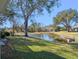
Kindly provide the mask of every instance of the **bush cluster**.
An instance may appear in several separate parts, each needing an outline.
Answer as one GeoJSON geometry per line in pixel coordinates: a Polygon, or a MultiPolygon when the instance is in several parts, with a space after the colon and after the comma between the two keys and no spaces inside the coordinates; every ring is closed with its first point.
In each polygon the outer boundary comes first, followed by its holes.
{"type": "Polygon", "coordinates": [[[9,32],[1,31],[0,32],[0,38],[5,38],[6,36],[10,36],[10,33],[9,32]]]}

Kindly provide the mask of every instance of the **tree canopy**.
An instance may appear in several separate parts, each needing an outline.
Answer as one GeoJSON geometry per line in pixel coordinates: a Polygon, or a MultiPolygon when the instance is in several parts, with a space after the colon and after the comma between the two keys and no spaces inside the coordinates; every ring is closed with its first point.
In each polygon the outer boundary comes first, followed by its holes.
{"type": "MultiPolygon", "coordinates": [[[[57,5],[58,5],[59,0],[16,0],[16,3],[14,4],[17,4],[17,8],[21,11],[25,21],[24,25],[25,23],[25,36],[29,36],[27,35],[28,29],[28,22],[29,18],[33,15],[35,15],[35,13],[39,13],[38,14],[42,13],[42,11],[46,9],[49,13],[53,7],[57,5]]],[[[14,1],[15,3],[15,0],[14,1]]]]}
{"type": "Polygon", "coordinates": [[[16,12],[17,15],[19,12],[20,14],[19,15],[21,14],[23,17],[25,21],[24,23],[25,25],[25,36],[29,36],[27,35],[28,29],[28,21],[31,16],[37,14],[35,13],[40,14],[44,11],[42,10],[47,10],[48,12],[52,12],[51,11],[53,7],[58,5],[59,1],[60,0],[9,0],[9,3],[6,9],[8,10],[6,12],[6,10],[2,13],[5,15],[10,19],[13,20],[10,18],[13,18],[16,12]],[[20,13],[20,12],[21,12],[21,13],[20,13]]]}
{"type": "Polygon", "coordinates": [[[69,10],[63,10],[63,11],[58,13],[56,16],[55,18],[54,16],[54,24],[56,25],[61,24],[65,26],[68,31],[71,30],[68,28],[71,28],[73,21],[75,23],[79,22],[78,21],[77,17],[78,18],[77,14],[78,15],[76,10],[72,9],[67,9],[69,10]]]}

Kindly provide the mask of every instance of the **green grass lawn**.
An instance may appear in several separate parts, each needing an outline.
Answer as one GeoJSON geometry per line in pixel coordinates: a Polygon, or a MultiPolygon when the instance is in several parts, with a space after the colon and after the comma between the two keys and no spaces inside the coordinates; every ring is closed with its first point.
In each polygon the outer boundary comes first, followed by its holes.
{"type": "Polygon", "coordinates": [[[78,55],[77,57],[77,51],[78,53],[77,49],[77,45],[75,44],[70,44],[72,45],[66,44],[56,44],[46,41],[33,38],[27,38],[17,37],[19,38],[15,37],[9,37],[10,40],[12,44],[12,47],[14,47],[13,52],[14,50],[14,55],[13,53],[14,57],[13,59],[77,59],[78,55]]]}

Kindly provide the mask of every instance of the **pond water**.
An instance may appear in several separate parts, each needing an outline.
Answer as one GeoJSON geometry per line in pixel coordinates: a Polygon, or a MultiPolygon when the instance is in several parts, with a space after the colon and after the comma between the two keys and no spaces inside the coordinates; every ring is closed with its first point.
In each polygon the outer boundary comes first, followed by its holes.
{"type": "Polygon", "coordinates": [[[51,35],[47,34],[29,34],[30,37],[38,38],[44,40],[49,41],[55,43],[57,42],[58,44],[59,41],[53,38],[51,35]]]}
{"type": "MultiPolygon", "coordinates": [[[[53,38],[55,37],[51,34],[29,34],[30,37],[39,38],[40,39],[49,41],[55,43],[60,43],[62,42],[53,38]]],[[[78,42],[77,40],[77,38],[78,40],[77,35],[74,40],[76,40],[71,42],[76,43],[78,42]]]]}

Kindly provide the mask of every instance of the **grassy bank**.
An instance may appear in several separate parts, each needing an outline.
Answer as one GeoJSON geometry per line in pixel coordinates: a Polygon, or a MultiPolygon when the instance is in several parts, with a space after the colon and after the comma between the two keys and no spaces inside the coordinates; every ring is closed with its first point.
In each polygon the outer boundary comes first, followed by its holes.
{"type": "Polygon", "coordinates": [[[78,32],[69,32],[65,31],[62,31],[58,32],[54,32],[54,34],[61,35],[65,36],[72,37],[78,36],[78,32]]]}
{"type": "Polygon", "coordinates": [[[14,54],[14,59],[77,59],[77,51],[78,53],[77,49],[77,45],[75,44],[67,45],[69,44],[54,44],[50,42],[46,41],[33,38],[29,38],[15,37],[9,37],[11,44],[12,42],[12,47],[14,47],[13,51],[14,49],[14,53],[13,56],[14,54]]]}
{"type": "MultiPolygon", "coordinates": [[[[78,32],[70,32],[64,31],[60,31],[58,32],[34,32],[32,33],[28,32],[31,34],[54,34],[61,35],[65,36],[72,37],[78,36],[78,32]]],[[[19,32],[21,33],[15,33],[15,35],[24,35],[24,32],[19,32]]]]}

